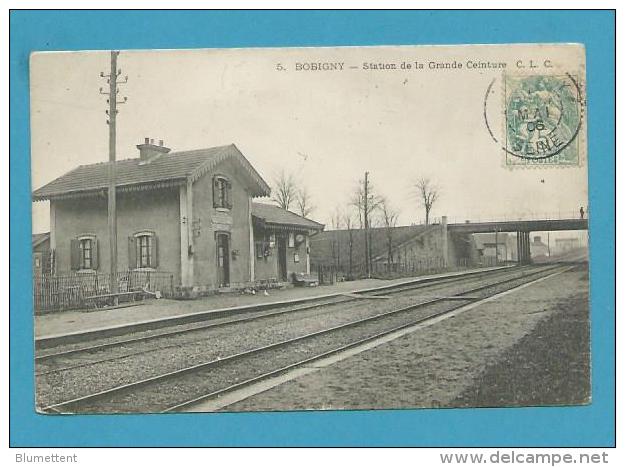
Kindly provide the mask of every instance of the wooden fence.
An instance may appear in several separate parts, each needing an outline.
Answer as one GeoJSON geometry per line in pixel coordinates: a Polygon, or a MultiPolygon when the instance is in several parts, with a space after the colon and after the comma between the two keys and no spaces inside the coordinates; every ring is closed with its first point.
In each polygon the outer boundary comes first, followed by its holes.
{"type": "MultiPolygon", "coordinates": [[[[76,309],[87,308],[88,297],[110,293],[110,273],[73,273],[64,275],[42,275],[33,277],[33,292],[34,308],[36,313],[44,313],[76,309]]],[[[152,292],[160,291],[161,295],[165,297],[172,297],[174,290],[174,281],[173,274],[167,272],[145,271],[128,271],[116,273],[119,292],[127,292],[142,289],[152,292]]]]}

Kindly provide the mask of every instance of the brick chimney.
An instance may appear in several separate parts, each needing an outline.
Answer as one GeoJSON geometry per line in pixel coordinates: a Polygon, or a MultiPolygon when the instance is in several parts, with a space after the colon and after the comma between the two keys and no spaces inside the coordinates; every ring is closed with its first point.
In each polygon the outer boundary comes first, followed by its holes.
{"type": "Polygon", "coordinates": [[[143,161],[147,161],[163,154],[169,153],[171,149],[163,146],[163,140],[159,140],[159,144],[157,146],[154,142],[154,140],[146,137],[143,144],[140,144],[136,146],[139,150],[140,154],[140,159],[143,161]]]}

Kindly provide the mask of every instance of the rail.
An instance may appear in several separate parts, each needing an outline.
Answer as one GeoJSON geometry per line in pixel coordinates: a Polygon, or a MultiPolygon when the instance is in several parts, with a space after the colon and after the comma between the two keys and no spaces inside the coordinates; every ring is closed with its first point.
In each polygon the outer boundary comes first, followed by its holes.
{"type": "MultiPolygon", "coordinates": [[[[147,391],[154,391],[156,386],[163,383],[179,385],[182,377],[196,378],[200,376],[200,372],[211,371],[228,364],[237,362],[243,358],[256,356],[264,352],[283,349],[287,346],[330,334],[341,330],[355,328],[365,324],[382,321],[388,318],[448,300],[456,301],[462,298],[470,302],[484,298],[474,297],[472,293],[485,291],[489,289],[520,280],[524,282],[534,276],[547,273],[555,268],[542,269],[538,271],[504,278],[462,291],[453,296],[433,297],[406,307],[395,309],[284,340],[193,365],[102,390],[98,392],[55,403],[41,409],[45,412],[70,413],[93,413],[98,404],[114,403],[116,411],[140,411],[145,409],[136,405],[142,401],[136,392],[145,387],[147,391]],[[133,397],[128,398],[124,397],[118,399],[119,395],[132,393],[133,397]]],[[[174,401],[169,402],[159,410],[172,411],[183,409],[189,404],[193,404],[208,397],[218,396],[240,385],[268,377],[285,370],[281,368],[256,376],[250,380],[225,387],[191,399],[174,401]]],[[[449,313],[461,306],[454,306],[450,309],[437,311],[425,317],[421,317],[399,327],[406,326],[449,313]]],[[[311,358],[307,358],[289,365],[288,368],[299,366],[311,358]]],[[[158,391],[158,393],[175,395],[176,391],[158,391]]],[[[211,379],[201,376],[200,380],[211,383],[211,379]]],[[[384,330],[383,334],[400,328],[395,326],[390,330],[384,330]]],[[[190,384],[199,380],[187,381],[190,384]]],[[[376,335],[381,335],[376,330],[376,335]]]]}

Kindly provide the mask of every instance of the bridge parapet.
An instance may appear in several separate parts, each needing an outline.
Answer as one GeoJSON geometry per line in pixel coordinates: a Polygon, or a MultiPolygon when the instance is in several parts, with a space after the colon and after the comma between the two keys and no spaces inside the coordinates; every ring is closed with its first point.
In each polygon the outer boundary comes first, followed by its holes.
{"type": "Polygon", "coordinates": [[[448,224],[447,228],[450,233],[475,233],[498,232],[521,232],[544,231],[584,230],[588,230],[588,218],[579,218],[516,220],[505,220],[481,222],[469,222],[448,224]]]}
{"type": "MultiPolygon", "coordinates": [[[[588,214],[585,209],[583,217],[578,209],[577,211],[564,211],[544,212],[538,213],[534,212],[530,212],[519,214],[515,213],[513,214],[507,213],[500,215],[477,216],[465,217],[457,217],[445,216],[448,224],[458,224],[471,223],[473,224],[499,222],[530,221],[557,220],[588,220],[588,214]]],[[[430,224],[440,224],[442,217],[433,217],[430,224]]]]}

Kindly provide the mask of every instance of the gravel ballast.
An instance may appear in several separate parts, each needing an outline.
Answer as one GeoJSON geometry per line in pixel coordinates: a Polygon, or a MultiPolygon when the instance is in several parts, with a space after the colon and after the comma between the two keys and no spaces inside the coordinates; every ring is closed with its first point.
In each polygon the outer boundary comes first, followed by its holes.
{"type": "Polygon", "coordinates": [[[293,380],[224,408],[223,411],[247,411],[416,408],[572,404],[589,403],[588,293],[587,270],[581,266],[575,270],[561,274],[507,295],[415,333],[402,337],[313,373],[293,380]]]}
{"type": "MultiPolygon", "coordinates": [[[[179,402],[250,377],[269,370],[295,362],[299,359],[333,349],[357,339],[410,322],[426,315],[454,307],[445,301],[421,311],[397,315],[381,323],[377,321],[330,336],[317,337],[314,341],[296,344],[292,351],[277,350],[251,357],[252,361],[236,365],[236,370],[226,369],[211,370],[209,379],[206,374],[184,376],[185,381],[166,382],[145,388],[133,395],[114,397],[106,403],[99,401],[96,405],[80,409],[86,411],[150,411],[162,409],[174,399],[179,402]]],[[[174,359],[181,364],[165,369],[162,364],[156,367],[158,371],[145,371],[148,367],[137,368],[135,360],[128,368],[128,372],[118,371],[107,378],[98,377],[96,383],[104,381],[103,387],[88,392],[93,392],[111,387],[111,382],[115,380],[115,385],[127,383],[194,364],[203,363],[214,358],[222,358],[234,352],[223,354],[211,355],[204,342],[179,347],[173,355],[174,359]]],[[[272,327],[270,335],[264,336],[268,339],[260,344],[256,341],[252,348],[326,328],[334,325],[325,320],[319,325],[318,315],[312,322],[306,323],[314,329],[302,330],[302,321],[294,327],[291,321],[279,323],[284,333],[278,337],[278,328],[272,327]]],[[[341,320],[333,313],[329,318],[337,320],[339,324],[374,314],[377,303],[367,301],[354,303],[364,309],[341,315],[341,320]]],[[[492,287],[479,293],[487,295],[512,287],[525,281],[525,279],[519,279],[510,283],[492,287]]],[[[414,297],[406,295],[392,300],[392,307],[397,308],[414,303],[414,297]]],[[[83,395],[75,386],[71,386],[69,390],[51,404],[83,395]],[[71,388],[76,391],[72,395],[71,388]]],[[[477,286],[476,280],[468,283],[455,286],[454,293],[465,292],[477,286]]],[[[52,380],[72,372],[80,374],[86,368],[80,368],[47,378],[52,380]]],[[[119,367],[119,360],[96,365],[99,369],[108,365],[119,367]]],[[[169,349],[164,349],[144,356],[152,358],[169,349]]],[[[249,339],[250,335],[236,329],[249,339]]],[[[511,273],[503,277],[517,277],[511,273]]],[[[384,299],[385,305],[390,302],[384,299]]]]}

